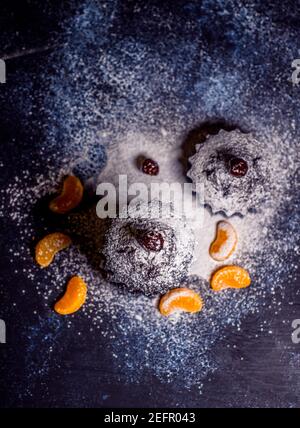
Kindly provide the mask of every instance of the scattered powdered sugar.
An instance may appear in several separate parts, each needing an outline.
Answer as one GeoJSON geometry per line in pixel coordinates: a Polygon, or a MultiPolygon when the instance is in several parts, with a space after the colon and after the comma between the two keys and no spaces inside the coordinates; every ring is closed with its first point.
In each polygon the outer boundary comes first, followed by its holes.
{"type": "MultiPolygon", "coordinates": [[[[281,256],[281,251],[295,250],[293,239],[285,239],[276,228],[282,200],[286,195],[284,190],[274,195],[273,206],[260,215],[250,214],[246,218],[234,217],[229,220],[237,230],[239,241],[235,254],[229,261],[240,265],[248,269],[253,279],[253,286],[248,290],[238,292],[230,290],[226,293],[214,294],[209,289],[208,280],[211,274],[220,264],[211,259],[208,252],[210,244],[214,238],[216,225],[222,215],[212,216],[209,210],[205,210],[204,224],[195,229],[197,244],[195,251],[197,258],[190,272],[192,276],[183,284],[200,293],[206,303],[203,312],[194,315],[180,314],[167,319],[161,317],[157,309],[157,299],[150,299],[144,296],[131,294],[105,281],[99,267],[101,263],[99,252],[107,226],[105,221],[97,218],[95,206],[70,215],[64,230],[71,233],[76,244],[64,253],[59,254],[53,264],[43,272],[43,280],[41,281],[38,267],[34,265],[29,246],[29,239],[42,233],[33,228],[32,208],[44,195],[51,194],[57,187],[54,180],[55,170],[47,176],[39,177],[35,186],[27,186],[25,179],[16,178],[15,182],[8,185],[8,205],[11,217],[19,228],[22,245],[12,244],[11,255],[13,265],[19,258],[32,261],[32,266],[25,271],[38,293],[47,306],[50,302],[54,302],[64,289],[68,278],[72,275],[81,275],[87,283],[89,288],[88,300],[82,311],[82,316],[88,317],[95,330],[108,339],[114,360],[113,364],[120,368],[128,382],[137,382],[144,372],[150,371],[163,380],[180,382],[183,378],[187,387],[197,384],[212,370],[217,367],[212,355],[214,343],[221,338],[228,325],[238,327],[246,315],[260,311],[267,296],[273,295],[273,302],[276,313],[280,311],[276,289],[279,288],[284,294],[284,285],[281,280],[280,272],[286,272],[286,265],[281,256]],[[195,370],[192,375],[189,368],[196,355],[195,370]],[[275,268],[277,275],[269,276],[275,268]]],[[[115,177],[118,172],[114,167],[111,171],[115,177]]],[[[160,160],[160,152],[156,151],[156,160],[160,160]]],[[[65,172],[59,171],[56,177],[62,176],[65,172]]],[[[281,172],[273,170],[275,177],[281,172]]],[[[69,317],[71,327],[73,317],[69,317]]],[[[294,237],[292,230],[290,238],[294,237]]]]}
{"type": "MultiPolygon", "coordinates": [[[[111,35],[106,39],[108,16],[114,17],[115,7],[109,12],[96,3],[87,2],[77,16],[66,24],[69,37],[68,42],[54,58],[61,66],[51,80],[49,93],[43,96],[47,120],[44,126],[45,141],[40,143],[42,156],[35,161],[40,174],[32,176],[29,170],[22,171],[1,190],[0,215],[14,223],[19,239],[11,243],[10,252],[12,267],[18,270],[18,260],[25,261],[24,272],[48,309],[62,292],[70,276],[81,275],[88,285],[88,300],[81,312],[67,319],[69,328],[75,329],[75,317],[90,325],[92,331],[106,339],[114,370],[121,373],[122,382],[141,382],[148,376],[156,376],[164,382],[177,382],[185,387],[200,386],[206,375],[219,367],[213,353],[215,343],[225,338],[228,327],[239,329],[244,319],[251,314],[260,314],[271,305],[276,316],[280,311],[286,288],[294,279],[297,265],[289,262],[291,254],[299,254],[299,203],[296,199],[299,153],[295,139],[296,119],[289,117],[282,126],[275,107],[279,101],[268,98],[269,88],[255,87],[256,77],[252,68],[236,66],[233,70],[225,58],[203,48],[195,47],[193,41],[169,39],[166,47],[160,45],[154,51],[147,42],[137,41],[130,36],[119,39],[111,35]],[[168,318],[162,317],[157,309],[157,299],[133,294],[106,281],[99,269],[101,258],[98,250],[103,244],[107,223],[96,216],[92,199],[78,211],[60,221],[38,209],[40,201],[55,192],[65,174],[77,172],[85,182],[87,193],[103,180],[115,183],[119,174],[128,174],[128,182],[156,180],[185,182],[187,169],[181,159],[190,157],[183,144],[189,131],[216,116],[244,127],[255,128],[258,140],[268,142],[270,179],[273,183],[271,203],[258,213],[249,213],[246,217],[235,216],[229,219],[238,233],[238,247],[229,262],[239,264],[250,272],[253,282],[249,289],[240,291],[232,290],[217,294],[210,290],[208,281],[213,271],[222,265],[209,257],[209,247],[215,236],[217,222],[225,218],[221,214],[213,215],[207,207],[199,224],[193,222],[196,244],[196,260],[184,285],[200,293],[205,303],[204,310],[198,314],[181,314],[168,318]],[[34,263],[32,254],[33,240],[55,230],[72,233],[76,245],[57,255],[54,263],[46,270],[41,271],[34,263]],[[153,178],[142,175],[136,166],[136,160],[142,153],[154,158],[160,164],[160,176],[153,178]],[[262,115],[262,104],[256,90],[272,103],[262,115]],[[193,69],[197,76],[189,81],[187,77],[193,69]],[[248,99],[253,100],[249,108],[248,99]]],[[[248,33],[253,30],[257,12],[248,10],[248,33]]],[[[280,93],[281,108],[287,112],[291,96],[280,93]]],[[[54,338],[51,346],[60,351],[54,338]]],[[[259,19],[260,28],[265,28],[264,22],[259,19]]],[[[268,35],[270,42],[275,34],[268,35]]],[[[282,48],[283,57],[288,53],[282,48]]],[[[264,36],[259,43],[265,43],[264,36]]]]}

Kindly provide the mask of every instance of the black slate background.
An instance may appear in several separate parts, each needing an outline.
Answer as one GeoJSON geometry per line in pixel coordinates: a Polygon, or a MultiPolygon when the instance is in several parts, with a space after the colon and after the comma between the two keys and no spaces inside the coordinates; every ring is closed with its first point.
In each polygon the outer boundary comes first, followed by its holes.
{"type": "MultiPolygon", "coordinates": [[[[30,341],[24,332],[27,326],[37,321],[29,305],[22,307],[22,296],[17,291],[21,284],[30,287],[30,280],[21,274],[15,275],[9,261],[8,251],[11,242],[17,239],[13,224],[7,219],[0,218],[1,239],[0,244],[0,284],[1,290],[0,315],[7,323],[7,345],[0,345],[1,370],[0,407],[171,407],[241,407],[245,406],[278,407],[300,407],[300,345],[294,345],[291,340],[291,323],[296,318],[300,318],[300,299],[296,292],[300,284],[300,271],[297,280],[286,296],[280,316],[274,317],[272,310],[265,310],[264,317],[274,334],[260,333],[259,328],[261,319],[251,316],[243,323],[240,334],[229,332],[225,343],[220,341],[214,349],[216,359],[220,361],[222,369],[217,371],[206,380],[203,395],[199,396],[198,390],[183,391],[175,384],[163,384],[151,376],[138,385],[129,385],[122,382],[122,374],[111,371],[110,356],[105,353],[105,344],[102,339],[90,334],[82,319],[80,327],[85,333],[80,341],[66,328],[61,339],[61,354],[55,357],[60,362],[44,374],[33,376],[30,367],[30,362],[24,358],[25,350],[32,349],[31,358],[38,365],[44,350],[42,336],[54,330],[55,326],[47,324],[47,315],[34,292],[30,297],[34,307],[40,307],[39,318],[42,326],[39,340],[33,337],[30,341]],[[298,363],[293,366],[290,360],[294,358],[298,363]],[[18,310],[14,309],[13,302],[17,302],[18,310]],[[284,326],[282,320],[289,321],[284,326]],[[228,348],[228,344],[237,346],[228,348]],[[242,365],[241,356],[245,359],[242,365]]],[[[25,167],[28,156],[38,156],[33,142],[43,137],[40,129],[27,127],[27,118],[15,111],[9,93],[11,85],[18,84],[15,79],[22,74],[33,81],[30,94],[39,93],[44,84],[39,75],[45,58],[60,42],[60,30],[64,18],[74,12],[75,3],[29,1],[1,1],[0,34],[0,57],[7,58],[7,68],[8,84],[0,86],[1,102],[0,127],[0,140],[1,158],[7,167],[0,179],[1,187],[21,169],[25,167]]],[[[271,11],[286,27],[299,25],[299,19],[284,20],[282,7],[275,2],[271,11]]],[[[37,98],[32,120],[43,119],[37,98]]],[[[298,2],[285,2],[286,8],[290,5],[293,9],[298,2]]],[[[125,0],[122,13],[127,14],[125,0]]],[[[267,7],[266,2],[261,2],[261,8],[267,7]]],[[[19,97],[26,97],[25,90],[19,97]]],[[[175,8],[177,2],[171,2],[175,8]]],[[[129,7],[134,2],[128,1],[129,7]]]]}

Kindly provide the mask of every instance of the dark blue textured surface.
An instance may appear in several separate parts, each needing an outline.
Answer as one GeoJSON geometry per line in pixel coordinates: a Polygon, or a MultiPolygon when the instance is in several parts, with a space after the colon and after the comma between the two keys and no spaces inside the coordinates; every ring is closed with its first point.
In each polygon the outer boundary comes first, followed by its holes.
{"type": "MultiPolygon", "coordinates": [[[[1,169],[1,188],[22,169],[29,168],[33,175],[39,172],[42,164],[40,149],[42,141],[49,140],[46,152],[49,165],[57,162],[57,147],[50,142],[60,140],[62,147],[81,133],[87,138],[96,133],[100,123],[103,131],[121,131],[127,124],[123,117],[130,117],[131,123],[147,129],[176,122],[179,130],[188,129],[200,121],[216,117],[262,133],[271,127],[282,133],[288,128],[290,140],[298,139],[300,90],[289,84],[291,62],[298,54],[300,35],[300,1],[179,1],[112,1],[71,2],[63,7],[52,2],[31,2],[20,11],[18,2],[7,4],[1,17],[1,55],[5,57],[22,49],[49,46],[50,50],[8,60],[8,84],[1,86],[1,158],[6,167],[1,169]],[[122,70],[128,70],[128,84],[122,87],[114,85],[107,67],[97,69],[98,79],[90,82],[95,70],[94,53],[100,49],[118,63],[123,80],[122,70]],[[101,97],[102,114],[95,114],[91,86],[101,97]],[[77,14],[77,27],[63,32],[65,19],[77,14]],[[161,79],[155,79],[157,66],[161,66],[161,79]],[[73,65],[75,56],[83,60],[73,65]],[[159,98],[161,109],[155,109],[159,98]],[[31,163],[30,159],[37,159],[36,166],[31,163]]],[[[9,261],[9,247],[17,238],[13,222],[6,217],[0,219],[2,232],[0,268],[1,304],[0,318],[6,319],[8,330],[8,344],[0,348],[2,377],[0,406],[188,406],[204,407],[223,406],[300,406],[300,348],[291,343],[289,324],[283,325],[282,320],[300,319],[299,276],[287,290],[281,315],[275,318],[272,309],[265,309],[264,317],[274,334],[257,334],[259,322],[253,315],[244,320],[240,334],[229,332],[226,339],[216,344],[212,352],[220,368],[205,380],[203,394],[199,395],[198,386],[185,390],[180,382],[164,383],[145,371],[139,383],[131,384],[111,364],[111,346],[104,338],[89,331],[89,321],[82,318],[75,319],[73,330],[68,330],[66,321],[45,310],[34,290],[24,297],[16,290],[25,284],[30,290],[31,282],[22,271],[21,261],[16,275],[9,261]],[[44,355],[54,341],[56,345],[54,354],[44,355]],[[83,332],[80,339],[72,333],[77,330],[83,332]],[[31,305],[39,309],[35,315],[31,310],[31,305]],[[246,358],[247,364],[241,364],[240,356],[246,358]]],[[[288,228],[298,234],[299,214],[292,204],[281,216],[280,231],[288,228]]],[[[85,174],[94,164],[87,162],[76,167],[75,172],[85,174]]],[[[36,230],[42,230],[46,223],[36,215],[36,230]]],[[[97,161],[100,168],[105,160],[103,149],[97,161]]],[[[295,256],[291,253],[286,255],[289,265],[295,256]]]]}

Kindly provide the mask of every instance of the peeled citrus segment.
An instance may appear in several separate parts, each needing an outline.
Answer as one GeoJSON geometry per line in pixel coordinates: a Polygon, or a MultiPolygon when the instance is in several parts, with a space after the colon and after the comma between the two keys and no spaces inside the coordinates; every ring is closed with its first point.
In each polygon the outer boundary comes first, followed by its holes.
{"type": "Polygon", "coordinates": [[[214,241],[210,247],[210,254],[213,259],[217,261],[223,261],[227,259],[232,255],[235,250],[238,241],[237,234],[233,226],[229,222],[225,221],[222,221],[217,224],[217,230],[216,237],[214,241]]]}
{"type": "Polygon", "coordinates": [[[72,314],[78,311],[82,307],[85,302],[87,293],[87,287],[85,283],[81,277],[75,276],[69,282],[65,293],[63,297],[56,303],[54,308],[57,313],[61,315],[67,315],[72,314]]]}
{"type": "Polygon", "coordinates": [[[236,266],[225,266],[214,273],[211,280],[211,286],[214,291],[221,291],[229,288],[233,288],[238,289],[247,288],[251,283],[251,279],[249,273],[244,269],[240,267],[236,266]]]}
{"type": "Polygon", "coordinates": [[[70,246],[72,242],[70,237],[64,234],[57,232],[59,233],[53,233],[48,235],[41,240],[37,245],[35,251],[35,257],[36,261],[40,266],[44,268],[49,266],[58,252],[70,246]]]}
{"type": "Polygon", "coordinates": [[[83,186],[81,182],[77,177],[73,176],[68,176],[64,181],[62,193],[58,197],[51,201],[49,207],[51,211],[57,214],[65,214],[72,210],[78,206],[82,200],[83,196],[83,186]]]}
{"type": "Polygon", "coordinates": [[[159,309],[162,315],[167,316],[179,311],[194,313],[201,311],[203,307],[203,301],[199,294],[190,289],[186,288],[177,288],[170,291],[163,296],[160,301],[159,305],[159,309]]]}

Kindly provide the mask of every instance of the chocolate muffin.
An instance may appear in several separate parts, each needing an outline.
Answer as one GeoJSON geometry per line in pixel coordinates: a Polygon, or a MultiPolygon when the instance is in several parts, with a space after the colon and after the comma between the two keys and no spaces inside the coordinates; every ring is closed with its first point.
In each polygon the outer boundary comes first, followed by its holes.
{"type": "Polygon", "coordinates": [[[196,183],[202,183],[204,186],[204,202],[211,207],[213,213],[222,212],[229,216],[237,213],[244,215],[251,211],[255,211],[267,201],[270,196],[271,185],[269,169],[268,154],[263,145],[251,134],[245,134],[238,130],[229,132],[222,130],[216,135],[212,135],[204,142],[196,146],[196,154],[190,158],[191,167],[187,175],[192,179],[194,186],[194,190],[197,191],[196,183]]]}
{"type": "Polygon", "coordinates": [[[106,234],[104,247],[102,251],[105,261],[104,267],[109,281],[122,285],[131,292],[140,292],[148,296],[164,293],[168,290],[176,287],[185,279],[192,261],[195,242],[194,236],[192,231],[183,218],[174,213],[164,217],[164,205],[157,201],[153,201],[149,203],[139,202],[139,208],[138,215],[133,215],[134,210],[129,209],[129,218],[119,217],[111,221],[111,225],[106,234]],[[156,217],[149,217],[149,208],[158,208],[156,217]]]}

